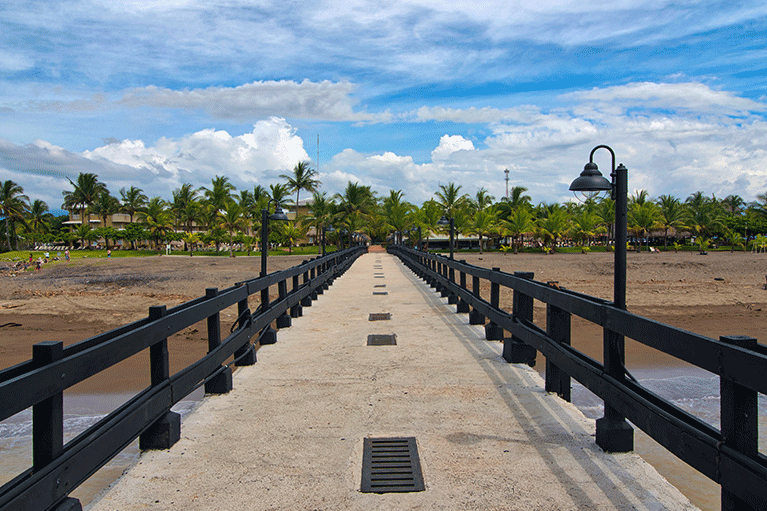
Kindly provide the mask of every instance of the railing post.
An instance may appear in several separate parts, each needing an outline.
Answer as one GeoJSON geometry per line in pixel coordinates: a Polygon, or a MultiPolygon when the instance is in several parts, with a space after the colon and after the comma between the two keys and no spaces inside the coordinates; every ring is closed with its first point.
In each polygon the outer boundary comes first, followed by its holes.
{"type": "MultiPolygon", "coordinates": [[[[310,294],[301,299],[301,303],[302,307],[312,307],[312,298],[310,294]]],[[[302,276],[302,285],[306,285],[309,281],[309,270],[307,269],[302,276]]],[[[302,264],[308,265],[309,260],[304,260],[302,264]]]]}
{"type": "MultiPolygon", "coordinates": [[[[33,446],[33,469],[36,473],[60,455],[63,450],[63,391],[62,391],[33,405],[33,446]]],[[[33,345],[33,361],[38,368],[63,359],[63,341],[47,341],[33,345]]],[[[69,497],[64,497],[55,508],[55,511],[82,511],[80,500],[69,497]]],[[[69,481],[64,482],[66,492],[69,481]]]]}
{"type": "MultiPolygon", "coordinates": [[[[459,296],[457,304],[457,313],[466,313],[470,312],[470,308],[468,303],[459,296]]],[[[466,283],[466,273],[461,270],[459,280],[460,278],[460,286],[463,290],[467,290],[466,283]]],[[[467,260],[460,260],[460,264],[465,264],[467,260]]]]}
{"type": "MultiPolygon", "coordinates": [[[[290,314],[292,318],[297,318],[302,316],[302,307],[301,303],[298,303],[292,307],[291,306],[290,314]]],[[[292,277],[292,285],[291,294],[297,293],[300,287],[299,282],[299,275],[297,274],[292,277]]]]}
{"type": "MultiPolygon", "coordinates": [[[[286,309],[276,320],[276,325],[278,329],[287,328],[292,325],[292,321],[291,317],[286,309]]],[[[279,301],[281,301],[287,297],[287,280],[281,280],[278,284],[279,301]]]]}
{"type": "MultiPolygon", "coordinates": [[[[485,336],[486,340],[503,340],[503,329],[498,325],[491,321],[485,325],[485,336]]],[[[498,311],[499,308],[500,290],[500,286],[498,283],[491,281],[491,306],[498,311]]],[[[500,272],[500,268],[496,267],[492,268],[492,272],[500,272]]]]}
{"type": "MultiPolygon", "coordinates": [[[[254,365],[257,361],[255,346],[250,344],[250,340],[234,352],[235,366],[247,366],[254,365]]],[[[239,327],[243,327],[245,323],[249,320],[248,297],[238,302],[238,317],[240,321],[239,327]]],[[[266,327],[273,332],[275,332],[270,327],[266,327]]],[[[276,341],[276,333],[275,335],[275,343],[276,341]]],[[[262,338],[262,345],[263,343],[263,336],[262,338]]]]}
{"type": "MultiPolygon", "coordinates": [[[[720,376],[720,417],[722,438],[725,446],[732,448],[751,458],[757,459],[758,455],[758,392],[720,376]]],[[[721,511],[743,511],[756,509],[750,505],[736,494],[726,488],[726,482],[720,480],[721,488],[721,511]]],[[[720,341],[737,346],[749,349],[757,346],[757,339],[745,336],[721,336],[720,341]]],[[[726,474],[721,473],[719,478],[726,478],[726,474]]]]}
{"type": "MultiPolygon", "coordinates": [[[[441,269],[440,274],[444,279],[448,280],[448,265],[446,261],[441,264],[441,269]]],[[[440,285],[440,289],[439,289],[441,297],[448,297],[451,293],[448,285],[440,285]]]]}
{"type": "MultiPolygon", "coordinates": [[[[232,372],[230,367],[226,367],[220,372],[205,382],[205,392],[209,394],[225,394],[232,390],[233,386],[232,377],[232,372]]],[[[208,353],[219,347],[221,342],[220,331],[220,313],[217,312],[207,318],[208,346],[208,353]]],[[[213,300],[218,294],[218,288],[207,288],[205,294],[207,300],[213,300]]]]}
{"type": "MultiPolygon", "coordinates": [[[[472,309],[469,315],[469,323],[473,325],[484,325],[485,321],[484,315],[478,312],[476,308],[472,308],[472,309]]],[[[481,298],[480,291],[480,281],[479,277],[472,275],[472,293],[477,299],[481,298]]]]}
{"type": "MultiPolygon", "coordinates": [[[[457,294],[451,290],[448,299],[448,304],[452,304],[454,305],[459,302],[459,298],[457,294]]],[[[455,285],[455,269],[451,267],[449,269],[448,281],[449,280],[451,284],[455,285]]]]}
{"type": "MultiPolygon", "coordinates": [[[[180,414],[168,410],[165,415],[152,424],[139,438],[139,446],[140,450],[159,449],[168,449],[180,440],[180,414]]],[[[150,365],[151,385],[154,387],[162,384],[169,379],[169,363],[168,342],[166,337],[150,346],[150,365]]],[[[166,306],[162,306],[153,306],[149,308],[149,321],[159,320],[167,314],[166,306]]]]}
{"type": "MultiPolygon", "coordinates": [[[[558,343],[569,346],[571,343],[571,314],[565,310],[547,303],[547,324],[546,328],[548,336],[558,343]]],[[[545,390],[557,394],[567,402],[571,402],[571,377],[547,358],[546,360],[545,383],[545,390]]]]}
{"type": "MultiPolygon", "coordinates": [[[[317,268],[317,278],[325,274],[327,267],[327,261],[322,261],[317,268]]],[[[324,294],[324,288],[325,290],[324,283],[315,287],[316,295],[320,295],[324,294]]]]}
{"type": "MultiPolygon", "coordinates": [[[[533,367],[536,362],[536,351],[533,347],[529,346],[516,336],[512,335],[511,338],[504,340],[503,358],[510,363],[525,363],[533,367]]],[[[532,322],[534,313],[534,301],[532,297],[526,295],[515,289],[513,293],[512,315],[521,321],[527,321],[532,322]]],[[[531,280],[534,276],[534,272],[514,272],[514,276],[523,279],[531,280]]]]}
{"type": "Polygon", "coordinates": [[[312,267],[310,274],[310,278],[311,284],[313,288],[310,296],[312,300],[317,300],[319,293],[315,285],[314,281],[319,271],[320,265],[312,267]]]}
{"type": "MultiPolygon", "coordinates": [[[[605,401],[604,406],[604,416],[596,420],[596,444],[606,452],[628,452],[633,450],[634,436],[633,428],[627,421],[624,416],[605,401]]],[[[621,379],[625,378],[624,355],[624,336],[605,328],[603,336],[603,356],[605,373],[611,377],[621,379]]]]}
{"type": "MultiPolygon", "coordinates": [[[[41,401],[33,406],[33,465],[35,472],[41,469],[60,455],[63,449],[63,391],[41,401]]],[[[47,341],[33,345],[33,361],[38,368],[63,359],[63,342],[57,341],[47,341]]]]}

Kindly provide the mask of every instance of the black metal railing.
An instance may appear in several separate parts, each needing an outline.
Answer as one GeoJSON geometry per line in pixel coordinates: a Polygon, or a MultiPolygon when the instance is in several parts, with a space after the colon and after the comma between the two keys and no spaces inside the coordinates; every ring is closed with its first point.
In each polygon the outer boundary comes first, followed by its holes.
{"type": "Polygon", "coordinates": [[[263,339],[275,321],[279,329],[290,325],[290,318],[301,316],[301,307],[307,306],[365,251],[366,247],[353,247],[302,263],[289,269],[239,283],[225,290],[208,289],[204,296],[169,309],[164,306],[151,307],[148,317],[64,348],[61,342],[47,342],[34,345],[31,360],[0,371],[0,421],[31,407],[33,411],[33,466],[0,487],[0,510],[44,510],[81,508],[77,501],[67,496],[138,437],[141,449],[169,448],[180,436],[180,418],[170,408],[203,384],[208,393],[224,393],[232,389],[231,366],[223,364],[233,356],[236,366],[256,363],[255,343],[263,339]],[[150,351],[151,385],[66,444],[63,440],[63,392],[74,385],[146,349],[150,351]],[[207,318],[209,352],[191,365],[173,374],[169,375],[168,337],[207,318]],[[271,303],[261,303],[254,314],[249,311],[248,298],[276,284],[279,296],[271,303]],[[239,318],[222,340],[219,312],[236,304],[239,318]]]}
{"type": "Polygon", "coordinates": [[[485,324],[486,339],[504,340],[503,355],[508,362],[529,362],[534,359],[536,349],[546,357],[545,389],[570,401],[571,378],[575,379],[683,461],[722,486],[722,509],[767,509],[767,458],[758,451],[758,393],[767,394],[767,346],[757,343],[756,339],[740,336],[723,336],[716,340],[654,321],[615,307],[608,301],[534,281],[532,273],[517,272],[513,274],[475,266],[397,244],[388,250],[400,258],[409,268],[448,298],[448,303],[457,304],[458,312],[470,312],[470,324],[485,324]],[[570,346],[571,315],[576,315],[602,327],[668,354],[719,376],[721,401],[720,430],[650,391],[629,377],[615,378],[598,362],[570,346]],[[546,304],[546,330],[533,323],[534,299],[546,304]],[[513,291],[512,312],[505,311],[499,307],[499,291],[502,286],[513,291]],[[480,279],[490,282],[490,302],[480,296],[480,279]],[[467,275],[472,278],[472,289],[467,288],[467,275]],[[511,338],[504,339],[503,331],[511,332],[511,338]]]}

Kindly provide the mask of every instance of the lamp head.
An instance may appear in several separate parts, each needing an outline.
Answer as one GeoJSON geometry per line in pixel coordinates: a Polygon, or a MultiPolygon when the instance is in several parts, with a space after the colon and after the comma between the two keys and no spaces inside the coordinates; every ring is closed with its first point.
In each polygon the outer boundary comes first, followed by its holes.
{"type": "Polygon", "coordinates": [[[584,202],[589,199],[593,199],[605,192],[610,192],[612,189],[612,183],[602,176],[601,172],[599,172],[597,164],[590,162],[585,165],[582,174],[571,183],[569,189],[574,192],[577,198],[584,202]]]}
{"type": "Polygon", "coordinates": [[[446,226],[449,225],[449,221],[445,215],[441,215],[443,216],[438,220],[437,224],[442,226],[446,226]]]}
{"type": "Polygon", "coordinates": [[[269,216],[269,219],[279,221],[287,221],[289,220],[287,216],[282,209],[279,203],[276,203],[275,210],[273,214],[269,216]]]}

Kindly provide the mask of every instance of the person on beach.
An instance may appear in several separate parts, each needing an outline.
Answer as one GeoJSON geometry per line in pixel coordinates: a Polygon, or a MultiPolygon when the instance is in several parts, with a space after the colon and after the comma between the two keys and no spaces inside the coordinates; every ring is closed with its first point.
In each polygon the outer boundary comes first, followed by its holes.
{"type": "Polygon", "coordinates": [[[30,253],[29,258],[29,263],[32,263],[33,261],[33,255],[34,254],[30,253]]]}
{"type": "Polygon", "coordinates": [[[108,251],[107,249],[107,257],[110,258],[111,258],[112,253],[110,248],[108,251]]]}
{"type": "Polygon", "coordinates": [[[66,251],[65,249],[65,260],[68,262],[70,259],[70,253],[68,248],[66,251]]]}

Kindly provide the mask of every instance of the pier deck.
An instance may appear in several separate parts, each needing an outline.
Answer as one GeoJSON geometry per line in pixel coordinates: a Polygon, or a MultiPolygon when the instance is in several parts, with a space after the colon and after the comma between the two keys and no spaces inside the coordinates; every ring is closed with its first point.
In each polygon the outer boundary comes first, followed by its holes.
{"type": "Polygon", "coordinates": [[[396,258],[384,253],[364,255],[288,328],[279,331],[277,344],[261,348],[256,365],[237,369],[234,376],[234,390],[225,395],[208,397],[182,423],[181,440],[169,450],[145,452],[129,471],[88,508],[95,511],[147,509],[228,510],[448,509],[530,510],[589,509],[695,509],[684,496],[635,454],[605,454],[594,444],[594,423],[570,404],[544,392],[541,377],[529,367],[507,364],[501,356],[501,343],[484,341],[484,328],[468,325],[467,314],[455,314],[455,308],[407,270],[396,258]],[[360,493],[364,437],[415,437],[426,489],[420,493],[360,493]],[[366,346],[370,334],[395,334],[397,346],[366,346]],[[369,321],[370,313],[391,313],[390,320],[369,321]]]}

